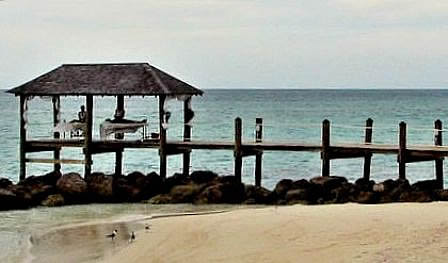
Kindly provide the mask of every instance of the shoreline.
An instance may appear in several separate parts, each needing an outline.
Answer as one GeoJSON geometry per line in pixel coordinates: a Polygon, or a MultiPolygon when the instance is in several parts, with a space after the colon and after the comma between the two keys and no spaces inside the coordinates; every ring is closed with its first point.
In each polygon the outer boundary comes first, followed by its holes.
{"type": "Polygon", "coordinates": [[[432,203],[412,203],[361,205],[352,203],[333,205],[312,206],[298,205],[235,210],[227,213],[196,216],[161,218],[152,221],[152,230],[148,234],[143,231],[136,232],[136,241],[125,247],[112,257],[107,257],[98,262],[184,262],[187,257],[190,262],[362,262],[445,262],[448,255],[448,224],[445,219],[448,215],[448,203],[434,202],[432,203]]]}

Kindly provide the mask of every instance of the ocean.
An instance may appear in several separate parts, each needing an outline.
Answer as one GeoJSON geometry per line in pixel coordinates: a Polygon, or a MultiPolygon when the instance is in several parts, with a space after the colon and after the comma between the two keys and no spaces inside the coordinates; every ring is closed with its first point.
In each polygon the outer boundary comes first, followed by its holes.
{"type": "MultiPolygon", "coordinates": [[[[254,141],[255,118],[263,118],[263,137],[265,141],[320,143],[321,124],[324,119],[331,120],[331,143],[363,142],[365,121],[368,117],[374,120],[373,143],[398,144],[398,123],[404,120],[408,125],[408,144],[433,145],[434,134],[433,127],[436,118],[446,122],[448,115],[448,90],[350,90],[344,89],[332,90],[221,90],[205,90],[203,97],[193,97],[192,106],[195,113],[192,135],[193,140],[234,140],[234,118],[241,117],[243,121],[243,141],[254,141]]],[[[71,251],[81,250],[88,261],[112,253],[102,238],[109,229],[105,224],[112,218],[140,218],[154,213],[187,211],[200,209],[188,206],[155,206],[143,204],[96,205],[71,206],[56,208],[34,208],[29,210],[0,212],[0,246],[7,252],[0,254],[0,262],[40,261],[52,262],[47,257],[53,254],[55,247],[71,251]],[[84,247],[79,248],[79,234],[87,232],[96,233],[84,247]],[[92,221],[97,222],[85,229],[78,225],[92,221]]],[[[320,175],[320,153],[295,152],[265,152],[263,156],[263,186],[272,189],[281,178],[302,179],[320,175]]],[[[1,91],[0,98],[2,124],[0,128],[0,177],[6,177],[16,182],[18,177],[18,99],[1,91]]],[[[49,98],[33,98],[28,105],[28,138],[50,138],[52,134],[52,104],[49,98]]],[[[221,175],[228,175],[233,173],[233,151],[217,151],[195,150],[192,154],[191,170],[212,170],[221,175]]],[[[138,120],[147,119],[149,124],[149,132],[158,132],[158,101],[152,97],[132,97],[125,99],[126,118],[138,120]]],[[[125,150],[124,155],[124,172],[140,171],[146,173],[159,170],[158,150],[144,150],[125,150]]],[[[394,155],[373,155],[371,178],[377,181],[398,177],[398,166],[394,155]]],[[[345,177],[352,181],[362,176],[363,159],[332,160],[331,174],[345,177]]],[[[99,97],[94,99],[94,137],[99,138],[99,123],[114,115],[115,99],[108,97],[99,97]]],[[[181,139],[183,123],[182,103],[171,99],[166,106],[171,113],[168,130],[168,139],[181,139]]],[[[434,178],[434,162],[408,164],[407,175],[410,182],[434,178]]],[[[86,103],[82,97],[63,97],[61,101],[62,119],[69,121],[76,118],[80,105],[86,103]]],[[[114,154],[94,155],[93,171],[114,173],[114,154]]],[[[254,183],[254,157],[244,158],[243,179],[245,183],[254,183]]],[[[169,156],[168,161],[168,175],[182,171],[182,159],[178,156],[169,156]]],[[[39,175],[51,171],[52,165],[28,164],[28,175],[39,175]]],[[[62,158],[83,159],[81,149],[67,149],[62,152],[62,158]]],[[[83,167],[78,165],[63,165],[62,172],[82,172],[83,167]]],[[[46,158],[50,157],[49,153],[37,153],[29,156],[46,158]]],[[[127,135],[128,139],[139,139],[141,134],[127,135]]]]}

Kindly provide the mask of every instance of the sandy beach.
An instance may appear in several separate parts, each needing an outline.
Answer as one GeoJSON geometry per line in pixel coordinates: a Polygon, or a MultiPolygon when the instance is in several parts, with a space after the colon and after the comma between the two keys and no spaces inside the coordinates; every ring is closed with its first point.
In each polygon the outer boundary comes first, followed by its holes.
{"type": "Polygon", "coordinates": [[[136,241],[128,245],[110,257],[106,257],[103,262],[229,262],[446,262],[448,257],[448,203],[401,203],[378,205],[360,205],[356,204],[305,206],[301,205],[237,210],[219,214],[199,215],[153,219],[146,222],[151,225],[151,230],[142,230],[137,232],[136,241]]]}

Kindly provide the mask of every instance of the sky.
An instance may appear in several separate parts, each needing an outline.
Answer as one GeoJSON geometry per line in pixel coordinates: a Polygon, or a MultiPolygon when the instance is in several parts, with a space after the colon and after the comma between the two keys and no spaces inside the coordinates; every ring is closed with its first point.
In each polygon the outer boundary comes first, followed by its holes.
{"type": "Polygon", "coordinates": [[[0,88],[12,88],[65,63],[147,62],[199,88],[415,88],[448,87],[448,1],[423,0],[314,0],[279,1],[259,0],[162,0],[0,0],[0,88]]]}

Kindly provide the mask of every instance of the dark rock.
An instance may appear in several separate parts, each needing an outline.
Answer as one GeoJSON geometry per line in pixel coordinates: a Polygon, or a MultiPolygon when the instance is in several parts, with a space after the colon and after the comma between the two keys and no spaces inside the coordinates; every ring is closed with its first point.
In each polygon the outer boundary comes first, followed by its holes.
{"type": "Polygon", "coordinates": [[[252,202],[254,202],[251,204],[269,204],[273,202],[273,197],[272,192],[265,188],[257,186],[250,185],[246,185],[248,186],[245,186],[245,193],[246,199],[245,203],[248,204],[252,202]],[[248,201],[249,199],[254,200],[252,201],[248,201]]]}
{"type": "Polygon", "coordinates": [[[160,194],[151,198],[148,202],[148,203],[153,204],[168,204],[172,202],[172,199],[170,195],[166,194],[160,194]]]}
{"type": "Polygon", "coordinates": [[[433,193],[435,194],[435,199],[441,201],[448,201],[448,189],[439,189],[441,190],[437,190],[433,193]]]}
{"type": "MultiPolygon", "coordinates": [[[[127,176],[122,176],[114,178],[114,196],[117,201],[128,202],[146,200],[162,192],[162,179],[155,173],[151,173],[146,176],[141,173],[137,172],[133,172],[127,176]]],[[[167,184],[173,183],[172,181],[167,184]]],[[[171,190],[172,186],[169,187],[171,190]]]]}
{"type": "Polygon", "coordinates": [[[364,192],[373,191],[373,185],[375,185],[375,181],[371,180],[367,180],[364,178],[360,178],[355,181],[355,186],[361,191],[366,191],[364,192]]]}
{"type": "Polygon", "coordinates": [[[22,204],[24,203],[20,201],[18,196],[12,191],[7,189],[1,188],[0,189],[0,211],[2,210],[6,210],[23,208],[22,204]]]}
{"type": "Polygon", "coordinates": [[[11,185],[12,185],[12,181],[11,181],[7,178],[0,178],[0,188],[5,188],[11,185]]]}
{"type": "Polygon", "coordinates": [[[24,180],[18,183],[20,185],[30,185],[39,184],[52,185],[56,185],[57,181],[62,177],[61,173],[56,171],[53,171],[51,172],[41,176],[32,176],[28,177],[24,180]]]}
{"type": "Polygon", "coordinates": [[[311,183],[305,179],[299,179],[301,180],[294,181],[292,184],[291,189],[307,189],[311,187],[311,183]]]}
{"type": "Polygon", "coordinates": [[[379,197],[380,196],[376,193],[367,191],[360,191],[357,196],[356,196],[354,201],[359,203],[368,204],[373,204],[378,203],[379,197]]]}
{"type": "Polygon", "coordinates": [[[174,186],[181,185],[185,185],[190,183],[191,182],[190,178],[180,173],[175,173],[173,176],[166,178],[165,182],[163,184],[163,192],[165,193],[169,193],[174,186]]]}
{"type": "Polygon", "coordinates": [[[358,193],[358,191],[354,185],[350,183],[346,182],[340,185],[340,186],[335,188],[330,191],[330,193],[324,196],[325,200],[325,203],[329,204],[334,203],[345,203],[351,201],[352,201],[352,197],[358,193]]]}
{"type": "Polygon", "coordinates": [[[148,198],[149,198],[156,195],[161,193],[162,191],[162,187],[163,181],[161,177],[155,172],[151,172],[146,176],[147,184],[145,188],[144,189],[144,196],[148,198]]]}
{"type": "Polygon", "coordinates": [[[60,194],[62,194],[67,203],[82,203],[86,202],[87,192],[88,188],[87,184],[81,177],[78,173],[69,173],[65,174],[57,181],[56,186],[60,194]]]}
{"type": "Polygon", "coordinates": [[[106,175],[102,173],[92,173],[86,180],[91,200],[94,202],[110,202],[114,201],[114,194],[113,187],[114,177],[111,175],[106,175]]]}
{"type": "Polygon", "coordinates": [[[28,208],[34,205],[35,205],[35,203],[30,192],[26,187],[19,185],[11,185],[5,189],[4,190],[10,191],[17,197],[9,204],[3,204],[11,207],[8,209],[21,209],[28,208]]]}
{"type": "Polygon", "coordinates": [[[48,196],[55,193],[56,191],[56,187],[52,185],[40,184],[34,184],[36,185],[31,185],[27,187],[26,187],[29,192],[31,196],[31,201],[32,205],[36,205],[38,204],[48,196]]]}
{"type": "Polygon", "coordinates": [[[201,190],[201,186],[196,184],[190,184],[186,185],[178,185],[173,187],[170,192],[171,200],[172,203],[191,203],[195,197],[200,191],[201,190]]]}
{"type": "Polygon", "coordinates": [[[190,176],[192,181],[197,184],[201,184],[208,183],[212,181],[218,177],[219,176],[215,173],[210,171],[194,171],[190,176]]]}
{"type": "Polygon", "coordinates": [[[403,192],[400,196],[399,200],[402,202],[431,202],[433,199],[430,192],[424,191],[411,191],[409,192],[403,192]]]}
{"type": "Polygon", "coordinates": [[[395,180],[387,180],[382,183],[385,185],[386,192],[382,194],[381,201],[382,203],[399,201],[400,199],[401,194],[407,192],[411,191],[411,187],[408,180],[404,179],[399,179],[395,180]]]}
{"type": "Polygon", "coordinates": [[[232,204],[241,203],[245,198],[245,189],[244,184],[240,183],[218,183],[206,187],[196,198],[194,202],[199,204],[214,203],[228,203],[232,204]]]}
{"type": "Polygon", "coordinates": [[[41,202],[42,207],[43,206],[52,207],[63,206],[65,203],[64,197],[62,195],[58,194],[53,194],[55,195],[50,195],[45,199],[41,202]]]}
{"type": "Polygon", "coordinates": [[[291,189],[286,193],[285,197],[287,204],[299,204],[297,203],[305,204],[309,204],[309,201],[311,194],[309,189],[291,189]]]}
{"type": "Polygon", "coordinates": [[[347,183],[347,179],[343,177],[335,176],[318,176],[320,177],[315,177],[310,180],[311,183],[317,185],[321,186],[325,192],[328,192],[335,188],[340,187],[343,183],[347,183]]]}
{"type": "Polygon", "coordinates": [[[281,179],[276,185],[273,191],[277,198],[278,199],[285,199],[285,196],[287,192],[291,189],[294,182],[293,180],[289,179],[281,179]]]}
{"type": "Polygon", "coordinates": [[[429,192],[440,189],[439,183],[435,180],[423,180],[425,181],[420,181],[413,184],[411,187],[414,191],[425,191],[429,192]]]}

